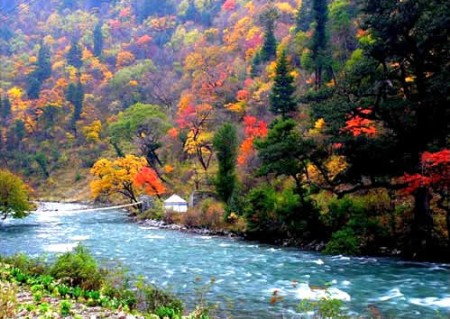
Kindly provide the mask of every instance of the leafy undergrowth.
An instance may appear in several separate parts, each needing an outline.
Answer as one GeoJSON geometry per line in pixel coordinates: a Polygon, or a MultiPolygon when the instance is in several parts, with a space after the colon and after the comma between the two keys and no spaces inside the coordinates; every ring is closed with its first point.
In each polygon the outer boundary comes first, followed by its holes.
{"type": "Polygon", "coordinates": [[[83,246],[78,246],[74,252],[66,253],[58,257],[54,263],[50,264],[38,259],[31,259],[23,255],[18,255],[10,257],[0,257],[0,319],[13,318],[63,318],[69,316],[73,318],[146,318],[157,319],[161,318],[178,319],[208,319],[208,309],[197,306],[195,311],[189,315],[183,316],[184,304],[173,295],[146,282],[141,278],[135,278],[119,268],[113,271],[99,268],[95,260],[83,246]]]}

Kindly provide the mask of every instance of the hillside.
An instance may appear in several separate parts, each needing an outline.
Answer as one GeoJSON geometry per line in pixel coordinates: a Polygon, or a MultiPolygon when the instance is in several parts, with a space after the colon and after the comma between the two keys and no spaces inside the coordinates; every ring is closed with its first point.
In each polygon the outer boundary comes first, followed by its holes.
{"type": "Polygon", "coordinates": [[[49,199],[91,200],[89,185],[96,200],[134,201],[141,192],[160,197],[178,193],[186,198],[195,190],[216,192],[218,200],[206,202],[200,211],[231,223],[244,222],[249,236],[274,241],[288,239],[293,242],[330,241],[326,251],[331,253],[374,254],[400,248],[407,257],[431,259],[450,249],[449,168],[449,91],[450,85],[449,20],[450,4],[435,0],[423,1],[289,0],[284,1],[224,0],[3,0],[0,7],[0,96],[0,166],[20,174],[34,188],[37,197],[49,199]]]}

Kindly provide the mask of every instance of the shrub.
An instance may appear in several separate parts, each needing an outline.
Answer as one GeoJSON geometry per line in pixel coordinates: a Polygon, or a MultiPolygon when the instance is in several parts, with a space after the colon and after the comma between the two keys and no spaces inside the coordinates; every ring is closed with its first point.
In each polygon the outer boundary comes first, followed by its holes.
{"type": "Polygon", "coordinates": [[[343,301],[336,299],[329,299],[326,298],[316,301],[303,300],[299,306],[298,311],[302,313],[315,312],[313,317],[318,319],[323,318],[328,318],[339,319],[350,318],[346,315],[342,313],[342,308],[344,304],[343,301]]]}
{"type": "Polygon", "coordinates": [[[173,212],[167,211],[169,212],[166,212],[163,218],[163,221],[169,224],[184,224],[184,222],[185,214],[187,214],[187,213],[183,213],[173,212]]]}
{"type": "Polygon", "coordinates": [[[138,309],[150,313],[155,313],[158,309],[163,308],[170,308],[178,313],[182,313],[184,307],[182,302],[177,298],[173,295],[169,293],[159,289],[152,285],[144,282],[141,278],[136,285],[137,290],[136,293],[138,309]]]}
{"type": "Polygon", "coordinates": [[[96,290],[100,289],[103,281],[103,276],[100,271],[94,258],[92,257],[87,249],[81,245],[78,245],[73,252],[69,252],[59,256],[50,270],[50,274],[56,278],[61,280],[61,282],[71,286],[79,286],[83,289],[88,290],[96,290]]]}
{"type": "Polygon", "coordinates": [[[149,209],[144,212],[138,214],[137,217],[138,219],[143,220],[149,219],[156,220],[163,220],[165,215],[163,202],[159,200],[154,200],[153,203],[153,208],[149,209]]]}
{"type": "Polygon", "coordinates": [[[7,318],[15,318],[15,311],[17,304],[16,294],[17,292],[17,288],[16,284],[4,282],[0,282],[0,319],[7,318]]]}
{"type": "Polygon", "coordinates": [[[0,257],[0,263],[3,263],[19,269],[25,274],[30,275],[44,275],[47,269],[45,263],[40,259],[32,259],[23,254],[19,254],[11,256],[5,257],[0,257]]]}
{"type": "Polygon", "coordinates": [[[352,255],[356,255],[360,253],[359,239],[355,233],[351,228],[345,227],[347,228],[342,229],[338,231],[333,234],[331,240],[327,244],[324,251],[327,254],[339,254],[352,255]]]}
{"type": "Polygon", "coordinates": [[[161,318],[177,319],[180,318],[180,312],[177,310],[167,307],[161,307],[157,309],[155,313],[161,318]]]}
{"type": "Polygon", "coordinates": [[[71,310],[72,306],[71,302],[67,300],[62,300],[60,304],[60,314],[65,317],[66,316],[70,315],[71,310]]]}

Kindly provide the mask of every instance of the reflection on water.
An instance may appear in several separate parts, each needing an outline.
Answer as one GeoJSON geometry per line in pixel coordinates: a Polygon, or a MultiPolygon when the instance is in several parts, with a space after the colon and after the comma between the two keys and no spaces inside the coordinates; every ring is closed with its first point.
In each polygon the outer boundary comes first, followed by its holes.
{"type": "Polygon", "coordinates": [[[0,228],[0,254],[11,254],[22,252],[32,255],[61,253],[72,249],[80,242],[89,247],[95,256],[103,261],[118,260],[127,265],[132,272],[145,276],[157,285],[171,289],[190,305],[197,299],[197,289],[214,278],[214,283],[206,296],[210,302],[221,304],[226,313],[232,313],[234,318],[258,319],[271,318],[295,318],[296,305],[303,299],[318,299],[329,296],[343,300],[351,313],[361,313],[370,308],[379,310],[387,318],[434,318],[437,312],[443,317],[450,313],[450,268],[446,265],[423,263],[411,263],[393,259],[355,258],[340,256],[324,256],[314,253],[275,247],[218,237],[201,236],[137,225],[128,220],[122,211],[69,212],[83,207],[76,204],[46,204],[45,211],[40,211],[22,220],[6,220],[0,228]],[[270,299],[276,289],[278,295],[285,298],[275,306],[270,305],[270,299]]]}

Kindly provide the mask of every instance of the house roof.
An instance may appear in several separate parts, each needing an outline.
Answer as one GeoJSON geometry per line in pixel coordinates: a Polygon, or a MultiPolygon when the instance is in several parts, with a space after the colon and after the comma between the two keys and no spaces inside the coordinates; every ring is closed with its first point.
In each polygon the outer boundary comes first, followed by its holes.
{"type": "Polygon", "coordinates": [[[169,197],[169,198],[164,201],[164,203],[180,203],[187,204],[187,201],[186,201],[182,198],[179,196],[175,194],[173,194],[173,195],[169,197]]]}

